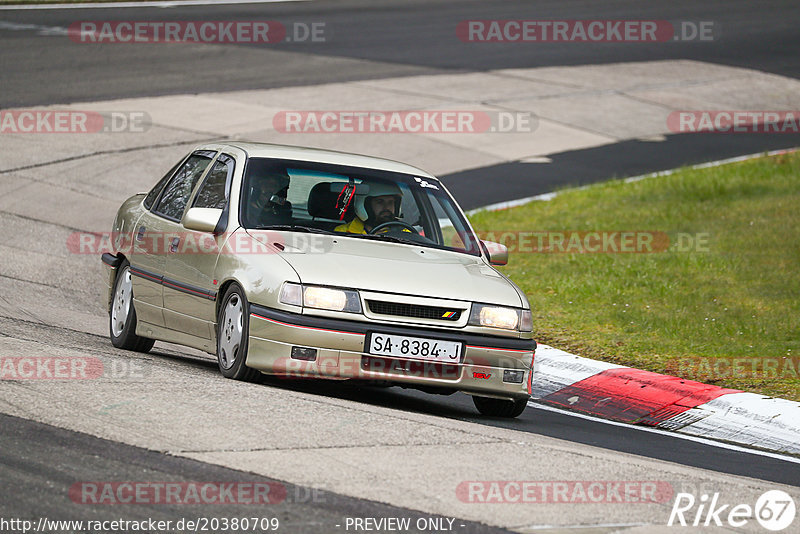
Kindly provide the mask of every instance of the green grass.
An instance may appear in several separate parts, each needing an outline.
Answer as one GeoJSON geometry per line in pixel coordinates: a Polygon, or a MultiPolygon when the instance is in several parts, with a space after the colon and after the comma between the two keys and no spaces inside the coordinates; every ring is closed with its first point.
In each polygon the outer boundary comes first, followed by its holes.
{"type": "Polygon", "coordinates": [[[583,189],[563,191],[552,200],[492,213],[481,211],[470,218],[478,232],[519,231],[663,231],[671,237],[669,248],[661,252],[632,254],[511,252],[509,266],[500,268],[529,295],[537,340],[584,356],[739,389],[800,401],[799,359],[800,344],[800,152],[699,170],[683,169],[672,175],[628,183],[618,180],[583,189]],[[679,234],[706,234],[706,246],[700,250],[681,250],[674,244],[679,234]]]}

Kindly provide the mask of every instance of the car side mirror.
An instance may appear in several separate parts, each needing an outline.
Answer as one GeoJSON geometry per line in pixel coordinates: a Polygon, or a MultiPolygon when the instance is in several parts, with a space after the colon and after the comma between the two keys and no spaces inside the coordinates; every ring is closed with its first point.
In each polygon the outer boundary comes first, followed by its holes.
{"type": "Polygon", "coordinates": [[[214,232],[223,213],[223,209],[209,208],[202,208],[194,207],[188,209],[184,215],[182,223],[185,228],[196,231],[205,232],[214,232]]]}
{"type": "Polygon", "coordinates": [[[508,262],[508,248],[502,244],[490,241],[483,241],[482,239],[481,244],[483,249],[488,255],[490,264],[495,265],[506,265],[508,262]]]}

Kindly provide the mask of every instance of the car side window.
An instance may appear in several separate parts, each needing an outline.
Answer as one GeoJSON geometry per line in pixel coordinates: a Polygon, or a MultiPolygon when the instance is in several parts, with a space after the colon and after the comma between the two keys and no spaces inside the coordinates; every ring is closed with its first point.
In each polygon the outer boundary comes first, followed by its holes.
{"type": "Polygon", "coordinates": [[[234,158],[225,154],[220,154],[217,160],[203,182],[193,203],[193,207],[210,208],[214,208],[223,209],[227,202],[228,193],[230,189],[229,185],[233,175],[235,164],[234,158]]]}
{"type": "Polygon", "coordinates": [[[150,210],[153,204],[166,183],[172,176],[180,165],[183,159],[175,164],[159,181],[150,191],[144,199],[144,205],[146,209],[150,210]]]}
{"type": "Polygon", "coordinates": [[[153,212],[173,221],[179,221],[184,209],[197,182],[213,159],[214,152],[205,151],[192,154],[180,168],[165,188],[153,212]]]}
{"type": "Polygon", "coordinates": [[[426,195],[433,212],[435,219],[428,221],[431,232],[426,236],[438,242],[444,246],[467,252],[478,252],[478,245],[469,238],[472,234],[465,225],[463,221],[455,211],[451,202],[440,192],[436,194],[430,191],[426,191],[426,195]]]}

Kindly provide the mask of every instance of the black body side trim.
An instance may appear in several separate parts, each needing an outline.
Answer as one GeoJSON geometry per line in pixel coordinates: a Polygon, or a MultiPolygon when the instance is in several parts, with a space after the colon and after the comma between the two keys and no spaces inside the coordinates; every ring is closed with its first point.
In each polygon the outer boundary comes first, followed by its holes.
{"type": "Polygon", "coordinates": [[[163,276],[153,272],[131,265],[130,268],[131,274],[141,277],[160,284],[162,283],[163,276]]]}
{"type": "Polygon", "coordinates": [[[117,268],[120,264],[122,262],[122,258],[109,253],[103,253],[101,257],[102,262],[108,265],[113,268],[117,268]]]}
{"type": "Polygon", "coordinates": [[[216,300],[216,292],[214,291],[207,290],[164,277],[163,276],[162,281],[163,285],[175,290],[212,300],[216,300]]]}
{"type": "Polygon", "coordinates": [[[216,300],[217,292],[208,290],[202,288],[177,281],[137,267],[131,266],[131,273],[135,275],[168,287],[172,289],[211,300],[216,300]]]}
{"type": "Polygon", "coordinates": [[[537,345],[534,340],[521,339],[454,332],[450,330],[435,329],[415,326],[401,327],[393,325],[384,325],[376,323],[327,318],[304,315],[277,310],[254,304],[250,304],[250,313],[258,315],[273,320],[298,326],[348,332],[365,335],[369,332],[376,332],[408,336],[431,337],[438,339],[458,342],[462,342],[467,345],[501,349],[522,350],[535,350],[537,345]]]}

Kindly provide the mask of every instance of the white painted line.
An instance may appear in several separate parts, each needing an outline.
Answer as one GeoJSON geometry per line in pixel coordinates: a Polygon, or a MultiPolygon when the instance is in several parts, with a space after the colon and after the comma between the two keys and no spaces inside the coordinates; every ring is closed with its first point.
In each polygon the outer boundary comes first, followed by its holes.
{"type": "MultiPolygon", "coordinates": [[[[772,156],[794,152],[800,150],[800,146],[790,149],[782,149],[741,156],[699,164],[688,167],[690,169],[699,169],[710,168],[727,164],[745,161],[766,156],[772,156]]],[[[639,181],[648,178],[666,176],[673,174],[682,169],[672,169],[643,175],[626,178],[624,182],[629,183],[639,181]]]]}
{"type": "Polygon", "coordinates": [[[590,529],[624,528],[627,528],[641,526],[651,526],[651,524],[645,523],[600,523],[602,524],[580,525],[534,525],[515,527],[518,530],[548,530],[553,529],[557,530],[590,529]]]}
{"type": "Polygon", "coordinates": [[[212,5],[255,4],[297,2],[303,2],[311,0],[174,0],[172,1],[142,2],[109,2],[87,3],[61,4],[9,5],[0,6],[0,10],[42,10],[65,9],[92,9],[115,8],[146,8],[150,7],[167,8],[187,6],[212,5]]]}
{"type": "Polygon", "coordinates": [[[467,216],[482,211],[498,211],[526,204],[533,201],[548,201],[555,197],[558,193],[556,192],[551,192],[524,198],[497,203],[473,209],[466,212],[467,216]]]}
{"type": "Polygon", "coordinates": [[[744,447],[709,439],[672,432],[604,419],[584,414],[569,411],[529,401],[528,406],[546,411],[554,412],[583,419],[611,425],[623,427],[640,431],[678,438],[724,449],[781,460],[792,463],[800,464],[800,458],[744,447]]]}
{"type": "MultiPolygon", "coordinates": [[[[529,197],[492,204],[467,211],[466,214],[471,215],[481,211],[498,211],[526,204],[535,201],[547,201],[551,200],[557,196],[558,192],[550,192],[529,197]]],[[[701,169],[719,166],[726,164],[739,162],[766,156],[771,156],[795,152],[800,150],[800,146],[789,149],[783,149],[746,155],[689,166],[688,169],[701,169]]],[[[624,182],[628,183],[642,180],[648,178],[666,176],[673,174],[682,169],[672,169],[648,174],[625,178],[624,182]]],[[[591,184],[571,189],[578,190],[589,188],[597,184],[591,184]]]]}
{"type": "Polygon", "coordinates": [[[0,21],[0,30],[17,31],[35,31],[39,33],[39,35],[51,35],[58,36],[69,35],[68,29],[63,27],[53,26],[46,26],[34,24],[28,24],[5,21],[0,21]]]}

